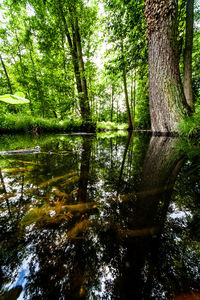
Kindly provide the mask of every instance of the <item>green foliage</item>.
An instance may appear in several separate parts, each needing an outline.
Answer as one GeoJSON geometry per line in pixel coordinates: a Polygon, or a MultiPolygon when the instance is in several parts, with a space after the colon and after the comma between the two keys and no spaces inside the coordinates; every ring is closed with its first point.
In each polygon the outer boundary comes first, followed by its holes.
{"type": "Polygon", "coordinates": [[[0,101],[11,104],[15,104],[13,105],[18,104],[16,105],[21,104],[26,104],[30,103],[30,101],[20,96],[21,94],[22,93],[17,93],[14,95],[7,94],[5,95],[1,95],[0,97],[0,101]]]}
{"type": "MultiPolygon", "coordinates": [[[[0,94],[15,94],[12,96],[0,97],[0,114],[6,115],[1,124],[1,131],[31,131],[36,125],[44,130],[53,132],[69,130],[79,130],[75,120],[80,120],[81,116],[80,103],[81,93],[77,92],[75,76],[71,52],[63,23],[59,4],[62,6],[68,30],[73,42],[73,19],[77,19],[80,33],[83,58],[85,65],[85,75],[87,83],[89,103],[93,122],[127,123],[128,119],[124,93],[123,70],[126,70],[127,90],[131,114],[135,115],[134,122],[136,129],[150,129],[150,123],[148,89],[148,57],[146,33],[146,23],[144,14],[145,0],[105,0],[101,2],[96,1],[70,0],[65,1],[11,0],[3,0],[1,4],[2,14],[0,30],[1,51],[0,56],[0,94]],[[21,104],[26,102],[15,96],[30,99],[27,106],[13,106],[8,103],[21,104]],[[14,91],[21,91],[24,96],[16,95],[14,91]],[[16,118],[12,117],[8,113],[17,114],[16,118]],[[19,111],[24,117],[18,116],[19,111]],[[70,14],[73,9],[74,15],[70,14]]],[[[200,108],[200,78],[199,74],[200,54],[199,6],[196,1],[195,8],[195,17],[193,55],[193,87],[196,111],[200,108]]],[[[181,72],[183,75],[183,56],[185,29],[185,0],[180,0],[178,10],[179,17],[178,38],[181,72]]],[[[192,131],[197,131],[196,125],[189,126],[197,121],[195,116],[194,121],[189,118],[188,123],[183,121],[183,131],[187,135],[193,135],[192,131]]],[[[105,123],[102,128],[116,129],[116,126],[105,123]]]]}
{"type": "Polygon", "coordinates": [[[0,132],[37,132],[63,132],[80,131],[81,129],[81,120],[72,120],[60,121],[56,119],[51,119],[35,118],[31,116],[24,115],[18,114],[5,114],[7,115],[0,116],[0,132]]]}
{"type": "Polygon", "coordinates": [[[196,142],[200,143],[200,114],[198,109],[197,112],[193,114],[193,115],[189,117],[185,120],[182,120],[179,125],[180,133],[181,136],[183,137],[190,138],[194,138],[196,142]]]}
{"type": "Polygon", "coordinates": [[[100,131],[105,131],[109,130],[107,131],[114,130],[126,130],[128,126],[127,124],[120,124],[112,122],[100,122],[98,123],[97,124],[97,130],[100,131]]]}

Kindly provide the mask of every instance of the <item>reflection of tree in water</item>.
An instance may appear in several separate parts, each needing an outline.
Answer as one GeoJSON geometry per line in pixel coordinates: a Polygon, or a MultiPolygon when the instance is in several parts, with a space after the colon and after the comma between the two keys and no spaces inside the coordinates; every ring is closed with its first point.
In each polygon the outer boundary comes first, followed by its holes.
{"type": "MultiPolygon", "coordinates": [[[[38,178],[34,177],[33,170],[25,174],[23,183],[23,177],[16,179],[21,185],[21,217],[26,213],[21,222],[15,222],[16,226],[15,238],[9,237],[15,250],[15,255],[11,255],[12,261],[3,256],[0,263],[5,266],[8,261],[9,268],[3,279],[11,277],[12,272],[20,266],[20,261],[27,260],[29,265],[29,271],[26,284],[23,290],[25,299],[90,299],[130,299],[130,295],[135,299],[167,299],[175,294],[199,287],[198,280],[198,270],[192,267],[199,264],[198,244],[190,240],[190,233],[185,224],[181,223],[179,219],[172,219],[168,214],[172,189],[177,175],[183,162],[175,148],[176,140],[169,138],[152,138],[144,163],[142,179],[139,180],[145,147],[136,136],[126,144],[118,139],[103,141],[99,141],[94,152],[94,139],[83,137],[82,142],[82,151],[77,155],[56,156],[43,154],[38,158],[37,163],[34,167],[38,173],[38,178]],[[48,214],[34,220],[27,219],[27,212],[31,211],[28,205],[36,206],[37,210],[31,212],[43,212],[48,209],[48,214]],[[76,181],[70,181],[66,174],[66,169],[71,174],[81,172],[76,181]],[[29,189],[36,187],[34,197],[26,194],[27,184],[29,189]],[[119,177],[121,182],[120,187],[116,188],[119,184],[119,177]],[[131,170],[132,176],[127,177],[131,170]],[[75,192],[69,197],[71,191],[75,192]],[[30,182],[26,182],[29,176],[30,182]]],[[[4,232],[4,236],[7,246],[7,252],[12,252],[8,245],[10,241],[6,237],[7,228],[4,232]]],[[[179,177],[175,187],[185,178],[179,177]]],[[[179,197],[179,191],[175,189],[175,198],[179,197]]],[[[65,146],[57,144],[57,151],[65,146]]],[[[44,152],[49,151],[48,146],[44,152]]],[[[74,148],[78,149],[74,142],[74,148]]],[[[180,174],[184,172],[184,166],[180,174]]]]}
{"type": "Polygon", "coordinates": [[[193,250],[197,247],[195,254],[192,258],[193,263],[189,257],[193,251],[191,250],[192,240],[188,246],[188,235],[182,232],[183,224],[171,224],[166,219],[170,201],[171,195],[175,180],[183,163],[183,161],[176,149],[176,140],[169,138],[152,138],[149,147],[145,160],[140,190],[137,194],[137,199],[133,216],[129,216],[129,225],[127,229],[121,229],[120,234],[124,241],[124,244],[127,249],[126,255],[124,256],[118,284],[119,289],[120,299],[129,299],[129,296],[132,292],[134,299],[168,299],[177,293],[190,291],[195,288],[200,288],[197,276],[199,272],[192,267],[199,265],[199,247],[196,245],[193,250]],[[186,247],[188,251],[183,251],[182,247],[186,247]],[[176,239],[180,239],[178,243],[176,239]],[[177,233],[177,227],[179,228],[177,233]]]}
{"type": "MultiPolygon", "coordinates": [[[[24,294],[26,299],[33,299],[42,295],[43,300],[53,298],[58,299],[64,295],[70,299],[85,298],[86,292],[86,285],[92,285],[91,280],[93,284],[97,277],[96,270],[91,276],[91,271],[97,267],[95,260],[96,252],[90,240],[87,235],[90,213],[96,209],[94,204],[86,203],[88,178],[89,178],[89,166],[93,140],[92,138],[86,141],[84,137],[83,142],[83,149],[80,163],[81,163],[77,197],[75,202],[71,200],[70,208],[72,212],[71,216],[66,219],[61,219],[49,222],[47,218],[36,219],[36,223],[34,227],[28,228],[26,234],[26,240],[27,248],[22,250],[26,252],[24,258],[31,257],[29,268],[28,284],[26,284],[24,294]]],[[[44,191],[47,186],[46,181],[38,186],[44,191]]],[[[47,181],[48,184],[52,183],[52,178],[47,181]]],[[[59,203],[63,201],[56,200],[59,203]]],[[[26,222],[29,220],[25,217],[26,222]]],[[[62,196],[65,194],[63,190],[62,196]]]]}

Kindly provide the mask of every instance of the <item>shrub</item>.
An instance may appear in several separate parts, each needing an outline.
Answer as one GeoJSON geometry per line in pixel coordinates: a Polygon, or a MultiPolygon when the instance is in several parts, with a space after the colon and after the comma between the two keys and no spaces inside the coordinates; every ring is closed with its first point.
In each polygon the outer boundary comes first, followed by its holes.
{"type": "Polygon", "coordinates": [[[198,112],[195,113],[191,116],[186,119],[181,121],[179,125],[180,135],[183,137],[196,139],[199,143],[200,141],[200,112],[196,111],[198,112]]]}

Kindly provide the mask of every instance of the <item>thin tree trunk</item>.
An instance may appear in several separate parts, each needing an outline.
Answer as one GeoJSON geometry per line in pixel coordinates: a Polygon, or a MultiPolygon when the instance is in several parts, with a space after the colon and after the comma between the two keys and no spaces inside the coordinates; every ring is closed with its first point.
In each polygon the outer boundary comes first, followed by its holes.
{"type": "Polygon", "coordinates": [[[188,114],[189,108],[186,102],[180,77],[177,44],[177,25],[176,21],[177,1],[175,0],[162,1],[154,0],[146,0],[146,8],[147,30],[149,45],[149,95],[152,131],[157,132],[170,132],[177,131],[177,124],[182,118],[188,114]]]}
{"type": "Polygon", "coordinates": [[[128,130],[133,130],[133,127],[131,115],[129,101],[128,97],[127,80],[126,63],[124,57],[123,40],[121,42],[121,48],[123,60],[123,78],[124,90],[126,106],[128,118],[128,130]]]}
{"type": "Polygon", "coordinates": [[[113,122],[113,113],[114,99],[114,89],[113,84],[112,82],[111,89],[111,122],[113,122]]]}
{"type": "Polygon", "coordinates": [[[80,73],[82,90],[83,94],[83,98],[80,99],[80,105],[83,118],[83,121],[87,123],[90,122],[91,122],[91,117],[89,101],[88,95],[87,84],[85,74],[85,70],[83,58],[82,53],[81,39],[80,37],[78,21],[76,15],[75,15],[73,27],[73,32],[77,50],[78,58],[79,69],[80,73]]]}
{"type": "Polygon", "coordinates": [[[133,130],[135,127],[135,103],[136,87],[136,83],[134,78],[134,83],[133,80],[133,75],[131,78],[131,102],[132,116],[132,120],[133,130]]]}
{"type": "Polygon", "coordinates": [[[62,21],[65,34],[66,35],[69,47],[71,56],[72,58],[72,62],[73,64],[76,81],[77,90],[80,98],[82,95],[82,89],[80,75],[79,69],[77,52],[75,46],[75,44],[74,46],[72,40],[68,27],[63,10],[62,6],[60,1],[58,1],[59,6],[59,10],[62,21]]]}
{"type": "Polygon", "coordinates": [[[1,62],[5,75],[7,79],[8,86],[10,91],[10,94],[13,94],[13,92],[11,84],[8,73],[7,74],[7,70],[4,62],[1,55],[0,54],[0,58],[1,62]]]}
{"type": "Polygon", "coordinates": [[[136,103],[136,82],[134,79],[134,84],[133,99],[133,128],[135,128],[135,117],[136,103]]]}
{"type": "Polygon", "coordinates": [[[67,38],[72,58],[72,62],[74,67],[74,71],[75,75],[77,88],[79,96],[79,100],[81,112],[82,120],[86,127],[85,130],[89,129],[91,128],[87,128],[88,123],[91,123],[91,115],[89,102],[88,95],[87,84],[85,74],[84,63],[83,59],[82,52],[81,40],[79,30],[78,20],[77,20],[75,8],[72,10],[70,6],[69,12],[70,12],[72,32],[72,37],[71,37],[65,17],[63,10],[63,8],[60,1],[58,1],[59,5],[59,9],[63,24],[65,33],[67,38]]]}
{"type": "Polygon", "coordinates": [[[192,80],[192,58],[193,38],[193,34],[194,14],[194,0],[187,0],[186,7],[186,32],[185,39],[184,60],[184,91],[187,103],[191,107],[192,111],[194,108],[193,101],[192,80]]]}

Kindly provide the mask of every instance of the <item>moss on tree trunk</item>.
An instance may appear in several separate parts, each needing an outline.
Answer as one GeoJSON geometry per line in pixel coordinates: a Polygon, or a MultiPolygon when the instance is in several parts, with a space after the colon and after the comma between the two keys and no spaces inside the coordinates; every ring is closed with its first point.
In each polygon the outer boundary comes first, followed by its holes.
{"type": "Polygon", "coordinates": [[[183,88],[180,77],[179,66],[179,61],[177,49],[177,23],[176,21],[177,9],[175,0],[146,0],[146,8],[147,30],[149,46],[149,93],[150,107],[152,131],[157,132],[172,132],[177,130],[177,124],[188,112],[188,106],[185,99],[183,88]]]}

